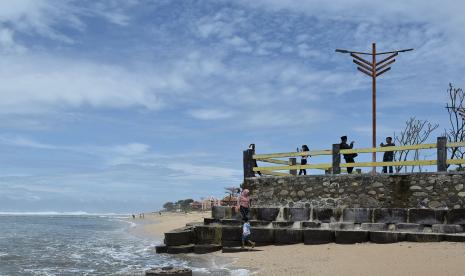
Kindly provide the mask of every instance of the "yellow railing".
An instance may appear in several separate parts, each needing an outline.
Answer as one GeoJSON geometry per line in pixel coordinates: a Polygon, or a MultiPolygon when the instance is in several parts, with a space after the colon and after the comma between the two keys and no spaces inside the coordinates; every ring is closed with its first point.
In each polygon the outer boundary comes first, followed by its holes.
{"type": "MultiPolygon", "coordinates": [[[[294,152],[263,154],[255,154],[251,157],[257,161],[266,163],[277,164],[277,166],[257,166],[252,168],[253,172],[260,172],[263,174],[281,176],[295,174],[297,170],[304,169],[318,169],[328,171],[332,169],[334,161],[335,155],[339,157],[344,154],[356,154],[379,152],[415,150],[433,149],[437,149],[439,142],[439,138],[437,143],[433,143],[401,146],[370,148],[349,149],[339,150],[339,152],[333,153],[333,150],[313,150],[305,152],[294,152]],[[329,163],[306,164],[306,165],[295,164],[295,157],[304,156],[324,156],[326,155],[333,156],[333,162],[329,163]],[[278,171],[289,171],[289,173],[277,172],[278,171]],[[278,158],[290,158],[287,160],[282,160],[278,158]],[[291,163],[294,158],[294,164],[291,163]]],[[[344,163],[339,163],[339,170],[345,173],[347,167],[370,167],[393,166],[429,166],[438,164],[438,159],[434,160],[395,161],[391,162],[366,162],[344,163]]],[[[454,165],[465,164],[465,159],[446,159],[444,158],[442,162],[448,165],[454,165]]],[[[465,142],[455,142],[453,143],[446,143],[444,148],[465,147],[465,142]]]]}

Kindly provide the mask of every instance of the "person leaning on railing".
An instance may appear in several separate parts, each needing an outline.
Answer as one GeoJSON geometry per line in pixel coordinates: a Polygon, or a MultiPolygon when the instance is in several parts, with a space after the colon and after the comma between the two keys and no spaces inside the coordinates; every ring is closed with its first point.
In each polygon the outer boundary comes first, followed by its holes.
{"type": "MultiPolygon", "coordinates": [[[[353,141],[349,144],[347,144],[347,136],[342,136],[341,139],[340,148],[341,150],[346,149],[352,149],[354,144],[354,141],[353,141]]],[[[355,162],[354,158],[358,156],[357,152],[352,154],[343,154],[344,160],[345,158],[346,163],[353,163],[355,162]]],[[[352,173],[353,169],[353,167],[347,167],[347,171],[350,175],[352,173]]]]}
{"type": "MultiPolygon", "coordinates": [[[[383,157],[383,162],[392,162],[394,158],[394,152],[392,151],[385,151],[383,157]]],[[[391,147],[396,145],[393,143],[392,142],[392,137],[386,137],[386,144],[382,143],[379,145],[382,147],[391,147]]],[[[383,166],[383,173],[387,173],[387,170],[388,166],[383,166]]],[[[391,166],[389,166],[389,173],[393,173],[393,167],[391,166]]]]}
{"type": "MultiPolygon", "coordinates": [[[[311,156],[309,155],[303,155],[305,156],[301,156],[301,165],[306,165],[307,163],[307,158],[311,156]]],[[[306,145],[302,145],[301,152],[308,152],[309,150],[308,146],[306,145]]],[[[301,174],[306,175],[306,169],[300,169],[299,174],[300,176],[301,174]]]]}
{"type": "MultiPolygon", "coordinates": [[[[255,143],[254,145],[253,143],[249,145],[249,150],[252,150],[252,155],[256,154],[255,153],[255,143]]],[[[256,159],[253,159],[253,167],[258,167],[256,159]]],[[[257,171],[257,174],[261,176],[262,176],[261,172],[259,171],[257,171]]]]}

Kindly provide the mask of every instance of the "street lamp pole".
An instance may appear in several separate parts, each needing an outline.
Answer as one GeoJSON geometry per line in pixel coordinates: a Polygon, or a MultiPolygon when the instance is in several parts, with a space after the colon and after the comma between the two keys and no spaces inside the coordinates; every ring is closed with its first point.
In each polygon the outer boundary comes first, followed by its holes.
{"type": "MultiPolygon", "coordinates": [[[[376,43],[372,43],[372,53],[346,50],[342,49],[336,49],[335,52],[350,54],[350,56],[354,58],[353,61],[358,67],[357,68],[358,70],[372,78],[372,147],[376,148],[377,145],[376,140],[376,78],[391,69],[390,65],[396,61],[394,58],[396,56],[401,52],[406,52],[414,49],[409,49],[397,50],[386,52],[376,52],[376,43]],[[378,62],[377,63],[376,55],[386,55],[391,54],[385,58],[378,62]],[[372,61],[370,62],[361,57],[361,55],[372,55],[372,61]]],[[[376,152],[372,152],[372,162],[376,162],[376,152]]],[[[376,167],[371,168],[373,173],[376,173],[376,167]]]]}

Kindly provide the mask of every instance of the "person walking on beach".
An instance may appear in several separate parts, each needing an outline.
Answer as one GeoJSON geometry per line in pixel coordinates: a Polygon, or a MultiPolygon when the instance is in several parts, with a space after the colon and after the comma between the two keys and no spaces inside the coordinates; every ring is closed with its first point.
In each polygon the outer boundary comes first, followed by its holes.
{"type": "Polygon", "coordinates": [[[238,200],[237,204],[243,220],[247,219],[247,218],[249,211],[250,200],[249,197],[249,190],[247,189],[243,189],[243,190],[239,197],[238,196],[238,200]]]}
{"type": "MultiPolygon", "coordinates": [[[[301,165],[306,165],[307,163],[307,158],[311,156],[309,155],[305,155],[301,156],[301,165]]],[[[309,150],[308,146],[306,145],[302,145],[301,152],[308,152],[309,150]]],[[[304,174],[302,175],[306,175],[306,169],[300,169],[299,174],[299,175],[304,174]]]]}
{"type": "MultiPolygon", "coordinates": [[[[353,141],[349,144],[347,144],[347,136],[342,136],[341,139],[340,148],[341,150],[346,149],[352,149],[354,144],[354,141],[353,141]]],[[[356,153],[352,153],[354,154],[343,154],[344,160],[345,158],[346,163],[353,163],[355,162],[354,158],[357,157],[358,154],[356,153]]],[[[347,170],[348,174],[351,174],[353,170],[353,167],[347,167],[347,170]]]]}
{"type": "MultiPolygon", "coordinates": [[[[394,152],[392,151],[385,151],[383,157],[383,162],[392,162],[394,158],[394,152]]],[[[393,143],[392,142],[392,137],[386,137],[386,144],[382,143],[379,145],[382,147],[392,147],[396,145],[393,143]]],[[[383,166],[383,173],[387,173],[388,166],[383,166]]],[[[393,173],[393,167],[391,166],[389,166],[389,173],[393,173]]]]}
{"type": "Polygon", "coordinates": [[[254,248],[256,243],[250,240],[251,231],[251,227],[247,217],[244,219],[244,223],[242,227],[242,244],[241,248],[243,248],[248,244],[250,244],[252,248],[254,248]]]}
{"type": "MultiPolygon", "coordinates": [[[[249,150],[253,150],[252,151],[253,156],[255,153],[255,144],[253,143],[249,145],[249,150]]],[[[254,158],[253,160],[253,165],[254,167],[258,167],[257,162],[254,158]]],[[[257,171],[257,173],[259,176],[263,176],[262,175],[260,171],[257,171]]]]}
{"type": "Polygon", "coordinates": [[[134,214],[132,214],[132,218],[135,219],[136,218],[134,214]]]}

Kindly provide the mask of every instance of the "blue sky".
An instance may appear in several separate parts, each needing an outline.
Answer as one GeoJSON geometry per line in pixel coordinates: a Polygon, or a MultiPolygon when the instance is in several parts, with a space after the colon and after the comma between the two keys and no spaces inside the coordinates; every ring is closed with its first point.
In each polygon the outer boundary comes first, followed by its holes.
{"type": "Polygon", "coordinates": [[[412,116],[441,124],[432,140],[447,127],[446,92],[449,82],[464,88],[465,4],[460,1],[319,1],[262,0],[248,1],[67,1],[19,0],[0,2],[0,211],[55,211],[130,212],[155,210],[167,201],[190,197],[221,196],[225,186],[239,185],[242,177],[242,151],[251,142],[257,143],[257,152],[265,153],[291,151],[305,142],[312,149],[327,149],[345,133],[359,148],[371,145],[371,83],[369,78],[357,72],[349,57],[334,52],[335,47],[368,51],[375,40],[379,50],[415,47],[415,51],[399,55],[391,71],[378,79],[378,139],[401,129],[406,119],[412,116]]]}

